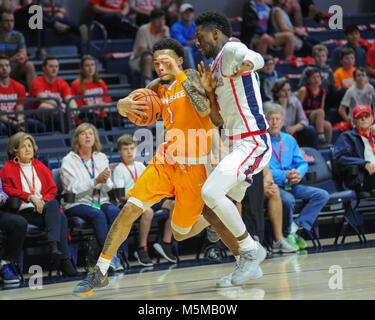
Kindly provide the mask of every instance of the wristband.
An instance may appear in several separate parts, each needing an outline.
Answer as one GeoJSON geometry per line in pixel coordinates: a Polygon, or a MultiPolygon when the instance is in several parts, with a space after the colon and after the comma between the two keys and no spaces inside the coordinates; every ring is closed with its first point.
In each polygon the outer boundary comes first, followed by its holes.
{"type": "Polygon", "coordinates": [[[180,82],[181,83],[187,79],[187,78],[186,74],[182,71],[180,71],[176,76],[176,80],[180,82]]]}

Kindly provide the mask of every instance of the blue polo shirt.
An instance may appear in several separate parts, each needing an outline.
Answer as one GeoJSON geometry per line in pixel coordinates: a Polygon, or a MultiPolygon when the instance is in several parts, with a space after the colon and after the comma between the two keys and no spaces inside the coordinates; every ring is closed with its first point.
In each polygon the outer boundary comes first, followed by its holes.
{"type": "Polygon", "coordinates": [[[279,186],[283,187],[286,179],[286,172],[295,169],[300,173],[301,177],[304,177],[308,169],[308,163],[304,158],[300,149],[294,137],[286,133],[280,132],[279,137],[277,140],[271,135],[271,140],[273,151],[271,159],[268,165],[273,176],[274,182],[279,186]],[[280,146],[282,147],[281,158],[280,157],[280,146]],[[281,165],[278,159],[278,158],[281,160],[281,165]],[[277,158],[275,155],[276,152],[277,158]]]}
{"type": "MultiPolygon", "coordinates": [[[[170,33],[171,37],[179,41],[183,46],[187,46],[188,41],[192,40],[196,38],[195,32],[196,26],[194,21],[191,21],[189,26],[187,27],[183,24],[181,20],[178,21],[172,25],[170,33]]],[[[199,51],[198,50],[195,45],[193,48],[193,52],[199,51]]]]}

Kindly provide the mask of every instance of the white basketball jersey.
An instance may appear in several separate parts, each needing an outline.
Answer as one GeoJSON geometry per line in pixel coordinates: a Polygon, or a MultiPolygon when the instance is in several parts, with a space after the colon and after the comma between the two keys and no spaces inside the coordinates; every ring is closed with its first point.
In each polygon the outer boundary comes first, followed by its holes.
{"type": "Polygon", "coordinates": [[[264,115],[262,101],[259,87],[254,72],[245,73],[240,77],[233,79],[227,77],[233,75],[237,66],[242,64],[243,61],[250,61],[254,66],[253,72],[255,71],[263,67],[264,61],[261,55],[247,48],[243,43],[237,42],[227,42],[214,60],[213,73],[217,81],[217,86],[215,92],[216,99],[218,106],[219,112],[224,121],[224,126],[229,136],[234,136],[238,135],[264,131],[268,130],[268,124],[264,115]]]}

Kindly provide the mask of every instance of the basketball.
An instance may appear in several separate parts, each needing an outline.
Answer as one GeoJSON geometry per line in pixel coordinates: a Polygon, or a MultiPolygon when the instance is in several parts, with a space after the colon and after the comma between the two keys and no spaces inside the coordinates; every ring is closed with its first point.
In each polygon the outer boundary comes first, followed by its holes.
{"type": "Polygon", "coordinates": [[[150,109],[141,110],[147,114],[140,117],[142,118],[137,118],[133,115],[127,114],[128,119],[133,123],[139,126],[147,126],[152,124],[156,122],[159,118],[161,114],[161,110],[162,104],[160,99],[157,94],[153,90],[142,88],[135,90],[130,94],[139,94],[132,100],[139,101],[145,101],[145,103],[150,109]]]}

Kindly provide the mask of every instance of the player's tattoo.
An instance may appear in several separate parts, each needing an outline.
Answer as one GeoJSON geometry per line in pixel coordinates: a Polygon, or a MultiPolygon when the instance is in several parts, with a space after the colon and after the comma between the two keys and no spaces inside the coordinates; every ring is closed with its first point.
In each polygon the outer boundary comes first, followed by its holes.
{"type": "Polygon", "coordinates": [[[196,70],[190,69],[185,72],[187,79],[181,83],[184,88],[191,103],[197,111],[203,113],[210,109],[210,103],[206,96],[205,91],[201,86],[198,78],[196,70]]]}
{"type": "Polygon", "coordinates": [[[112,225],[109,232],[108,233],[105,242],[103,246],[103,251],[102,249],[103,254],[108,255],[109,255],[108,252],[109,248],[114,245],[113,240],[113,236],[119,233],[119,219],[115,219],[115,220],[112,225]]]}

